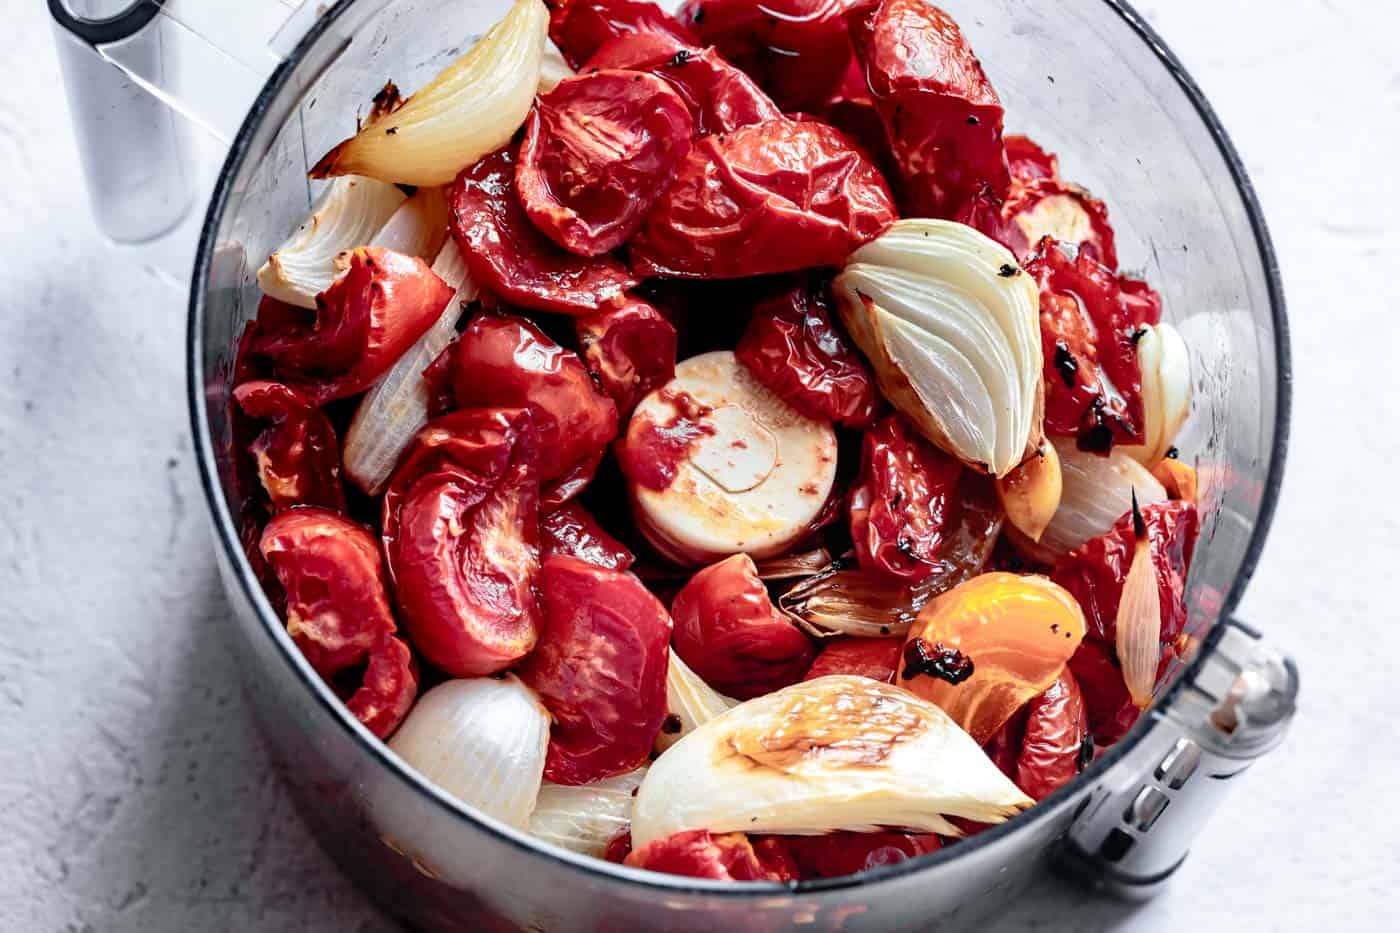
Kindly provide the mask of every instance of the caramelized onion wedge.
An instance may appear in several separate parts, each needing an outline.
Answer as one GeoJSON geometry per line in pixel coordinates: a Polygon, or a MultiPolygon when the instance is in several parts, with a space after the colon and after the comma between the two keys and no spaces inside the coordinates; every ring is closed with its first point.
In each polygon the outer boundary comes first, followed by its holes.
{"type": "Polygon", "coordinates": [[[881,391],[932,442],[973,468],[997,476],[1004,476],[1040,446],[1043,393],[1037,288],[1007,249],[969,226],[948,221],[910,218],[896,222],[881,236],[854,252],[833,285],[843,318],[853,338],[873,364],[881,391]]]}
{"type": "Polygon", "coordinates": [[[1116,651],[1122,666],[1123,676],[1133,702],[1140,708],[1144,708],[1151,702],[1160,658],[1162,619],[1159,588],[1146,526],[1135,496],[1132,507],[1135,542],[1133,557],[1124,582],[1116,618],[1116,651]]]}
{"type": "Polygon", "coordinates": [[[287,240],[274,250],[257,273],[258,286],[268,296],[299,307],[314,309],[316,296],[329,287],[346,268],[340,257],[344,251],[366,244],[406,200],[405,195],[395,186],[370,178],[347,175],[333,180],[317,200],[310,215],[287,240]]]}
{"type": "Polygon", "coordinates": [[[1150,467],[1160,462],[1170,448],[1189,413],[1191,401],[1191,377],[1189,356],[1185,342],[1171,324],[1164,322],[1146,328],[1146,332],[1138,341],[1137,350],[1142,376],[1142,398],[1144,414],[1144,444],[1123,448],[1126,453],[1144,465],[1150,467]]]}
{"type": "Polygon", "coordinates": [[[664,751],[696,728],[735,706],[739,702],[715,691],[688,666],[675,651],[671,649],[666,684],[668,716],[654,745],[658,752],[664,751]]]}
{"type": "Polygon", "coordinates": [[[1033,803],[987,757],[981,748],[938,707],[902,689],[859,676],[833,675],[806,681],[748,701],[701,726],[659,757],[639,789],[632,816],[632,836],[635,849],[678,832],[703,829],[716,833],[735,831],[806,835],[842,830],[871,831],[887,827],[960,836],[962,832],[948,816],[998,824],[1033,803]]]}
{"type": "Polygon", "coordinates": [[[332,148],[310,171],[313,178],[355,173],[397,183],[425,186],[449,184],[462,169],[506,144],[525,120],[538,89],[549,14],[542,0],[517,0],[506,15],[470,49],[396,109],[372,116],[356,135],[332,148]]]}
{"type": "Polygon", "coordinates": [[[1079,451],[1072,439],[1054,439],[1053,443],[1059,456],[1062,478],[1062,490],[1059,505],[1037,542],[1022,534],[1011,534],[1012,542],[1029,557],[1044,564],[1053,564],[1057,558],[1090,540],[1107,532],[1128,509],[1134,492],[1142,506],[1166,501],[1167,493],[1162,484],[1123,448],[1115,447],[1107,457],[1079,451]]]}
{"type": "Polygon", "coordinates": [[[529,824],[529,832],[537,838],[568,850],[601,858],[612,839],[629,828],[635,793],[645,776],[647,769],[643,768],[583,785],[571,786],[543,782],[529,824]]]}
{"type": "Polygon", "coordinates": [[[533,692],[511,674],[500,678],[476,678],[447,681],[426,692],[419,700],[388,744],[402,759],[451,796],[516,828],[526,828],[540,789],[549,732],[549,716],[533,692]]]}
{"type": "Polygon", "coordinates": [[[456,326],[467,305],[476,298],[477,288],[467,274],[463,259],[454,241],[447,238],[432,267],[434,273],[456,291],[438,319],[361,400],[344,440],[342,457],[345,475],[370,496],[382,492],[401,455],[418,431],[427,424],[429,399],[422,372],[452,340],[456,332],[456,326]]]}
{"type": "Polygon", "coordinates": [[[1039,541],[1058,508],[1062,497],[1063,486],[1059,455],[1053,444],[1043,442],[1037,455],[1029,458],[995,483],[997,494],[1010,524],[1032,541],[1039,541]]]}

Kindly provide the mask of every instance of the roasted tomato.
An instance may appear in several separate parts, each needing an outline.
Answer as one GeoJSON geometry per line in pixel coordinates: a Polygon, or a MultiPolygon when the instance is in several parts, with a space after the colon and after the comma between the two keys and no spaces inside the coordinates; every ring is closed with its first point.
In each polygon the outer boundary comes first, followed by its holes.
{"type": "Polygon", "coordinates": [[[628,418],[638,402],[650,392],[666,384],[674,377],[678,341],[676,329],[653,305],[639,299],[631,299],[620,307],[575,319],[575,331],[585,365],[612,399],[623,419],[628,418]]]}
{"type": "Polygon", "coordinates": [[[732,278],[840,264],[851,251],[877,236],[896,218],[891,195],[878,170],[835,129],[821,123],[782,120],[747,127],[698,141],[682,165],[675,183],[651,210],[629,248],[630,259],[639,274],[701,278],[732,278]]]}
{"type": "Polygon", "coordinates": [[[799,879],[804,880],[839,877],[887,865],[895,864],[941,848],[941,840],[937,835],[884,831],[872,833],[840,832],[808,836],[761,836],[751,839],[756,853],[764,842],[775,839],[781,842],[796,865],[799,879]]]}
{"type": "Polygon", "coordinates": [[[467,409],[436,419],[422,429],[392,478],[384,500],[384,535],[403,619],[415,645],[425,658],[451,676],[474,676],[502,670],[528,653],[538,639],[540,620],[534,586],[539,564],[538,482],[529,413],[520,409],[467,409]]]}
{"type": "Polygon", "coordinates": [[[524,408],[530,412],[536,437],[535,453],[539,481],[547,484],[583,469],[589,477],[618,431],[618,416],[614,403],[596,387],[577,354],[555,343],[530,321],[511,315],[484,313],[472,319],[456,343],[453,353],[451,378],[455,403],[461,407],[524,408]]]}
{"type": "Polygon", "coordinates": [[[653,33],[671,37],[690,46],[698,41],[692,31],[654,3],[631,0],[563,0],[553,6],[549,30],[550,36],[573,68],[578,69],[610,40],[639,33],[646,34],[653,33]]]}
{"type": "Polygon", "coordinates": [[[350,668],[368,662],[363,690],[395,698],[385,706],[365,700],[351,710],[377,734],[387,734],[399,720],[416,691],[416,677],[407,680],[386,670],[412,661],[393,659],[399,650],[391,644],[396,627],[389,604],[378,546],[370,532],[340,514],[316,507],[300,507],[281,512],[270,521],[261,536],[260,551],[274,571],[286,595],[286,621],[288,633],[314,669],[328,680],[350,668]]]}
{"type": "Polygon", "coordinates": [[[825,286],[797,286],[757,306],[735,351],[737,357],[761,382],[799,411],[817,420],[833,420],[858,429],[871,426],[879,404],[870,370],[834,325],[830,300],[825,286]]]}
{"type": "Polygon", "coordinates": [[[281,381],[300,391],[313,406],[357,394],[369,388],[438,318],[455,292],[421,260],[378,247],[359,247],[351,253],[348,271],[318,297],[315,312],[276,302],[263,302],[247,351],[270,362],[281,381]]]}
{"type": "MultiPolygon", "coordinates": [[[[1133,700],[1127,687],[1112,644],[1094,640],[1085,640],[1067,664],[1081,689],[1093,738],[1099,745],[1110,745],[1119,740],[1135,723],[1142,712],[1133,700]]],[[[1164,646],[1158,670],[1158,682],[1165,675],[1175,657],[1171,646],[1164,646]]]]}
{"type": "Polygon", "coordinates": [[[1084,614],[1068,592],[1044,577],[985,572],[938,596],[923,609],[908,634],[897,684],[940,706],[980,744],[986,744],[1025,703],[1051,686],[1085,636],[1084,614]]]}
{"type": "Polygon", "coordinates": [[[473,279],[499,297],[521,307],[573,315],[588,314],[618,304],[638,280],[615,259],[605,256],[586,258],[562,250],[535,227],[519,203],[515,190],[516,157],[508,150],[500,150],[460,173],[450,189],[451,230],[473,279]]]}
{"type": "Polygon", "coordinates": [[[631,574],[601,567],[573,557],[560,555],[545,560],[540,578],[546,624],[538,646],[517,670],[522,680],[538,693],[553,720],[544,773],[546,779],[558,784],[581,785],[631,770],[646,762],[666,714],[666,682],[672,622],[661,603],[631,574]]]}
{"type": "Polygon", "coordinates": [[[726,58],[754,78],[785,111],[818,110],[834,90],[852,56],[845,15],[867,0],[769,0],[761,4],[746,0],[688,0],[678,17],[698,34],[702,43],[712,45],[726,58]]]}
{"type": "Polygon", "coordinates": [[[271,381],[258,380],[241,384],[234,389],[233,397],[245,416],[260,422],[270,422],[248,446],[260,482],[274,511],[297,505],[316,505],[343,512],[347,506],[340,477],[340,453],[334,429],[325,414],[290,387],[271,381]]]}
{"type": "Polygon", "coordinates": [[[774,607],[750,557],[738,554],[705,568],[693,576],[672,601],[672,614],[675,621],[674,649],[703,680],[722,693],[741,699],[754,698],[800,681],[812,663],[815,652],[810,640],[774,607]]]}
{"type": "MultiPolygon", "coordinates": [[[[1062,557],[1055,565],[1052,578],[1075,597],[1083,609],[1090,637],[1112,644],[1116,637],[1116,619],[1123,585],[1133,558],[1135,543],[1132,515],[1130,511],[1120,518],[1109,532],[1089,541],[1062,557]]],[[[1156,575],[1162,616],[1160,639],[1164,645],[1174,642],[1184,629],[1186,622],[1185,584],[1199,527],[1197,508],[1191,503],[1180,499],[1142,507],[1141,511],[1147,530],[1151,557],[1156,575]]]]}
{"type": "Polygon", "coordinates": [[[1080,450],[1106,452],[1116,442],[1139,443],[1144,427],[1141,374],[1135,346],[1145,324],[1156,324],[1144,302],[1129,302],[1115,274],[1085,251],[1047,239],[1042,241],[1025,266],[1040,288],[1040,318],[1046,394],[1044,428],[1048,436],[1075,437],[1080,450]]]}
{"type": "Polygon", "coordinates": [[[746,836],[741,833],[714,835],[705,830],[694,830],[675,834],[655,841],[630,853],[625,860],[626,865],[664,873],[717,880],[750,881],[780,881],[791,880],[784,872],[772,870],[764,865],[746,836]]]}
{"type": "Polygon", "coordinates": [[[623,544],[606,531],[580,505],[568,503],[541,518],[542,545],[545,558],[558,554],[572,556],[596,565],[625,572],[634,562],[636,557],[623,544]]]}
{"type": "Polygon", "coordinates": [[[1011,182],[1002,138],[1003,108],[980,64],[952,18],[925,0],[884,0],[872,11],[851,14],[851,34],[856,53],[863,65],[873,100],[880,112],[900,179],[904,213],[909,216],[953,217],[961,204],[987,183],[997,196],[1005,196],[1011,182]]]}
{"type": "Polygon", "coordinates": [[[860,473],[849,495],[850,528],[860,566],[911,581],[919,581],[938,570],[947,535],[956,522],[957,495],[963,471],[961,464],[917,435],[902,416],[892,413],[864,434],[860,473]]]}
{"type": "Polygon", "coordinates": [[[709,48],[701,49],[681,39],[654,31],[620,37],[601,47],[583,69],[625,69],[652,73],[670,83],[691,108],[696,136],[725,133],[743,127],[781,118],[782,112],[750,78],[709,48]]]}
{"type": "Polygon", "coordinates": [[[1058,158],[1055,154],[1047,151],[1033,140],[1023,135],[1009,134],[1004,137],[1004,145],[1012,180],[1018,184],[1026,184],[1036,179],[1049,179],[1058,178],[1059,172],[1058,158]]]}
{"type": "Polygon", "coordinates": [[[988,743],[988,754],[1027,795],[1039,801],[1074,778],[1093,757],[1088,715],[1083,695],[1070,669],[1066,667],[1046,690],[1029,701],[1020,713],[1008,722],[1001,732],[988,743]]]}
{"type": "Polygon", "coordinates": [[[824,676],[838,674],[858,675],[891,684],[895,681],[904,645],[900,638],[868,637],[843,637],[825,641],[803,680],[811,680],[824,676]]]}
{"type": "Polygon", "coordinates": [[[689,150],[694,127],[688,105],[668,83],[649,73],[606,69],[563,80],[553,90],[538,97],[528,121],[526,135],[516,168],[516,189],[525,212],[538,228],[562,248],[583,256],[597,256],[621,246],[638,229],[647,210],[673,178],[679,162],[689,150]]]}
{"type": "Polygon", "coordinates": [[[417,696],[419,681],[417,665],[407,645],[396,636],[386,635],[371,651],[359,685],[353,690],[345,701],[350,712],[380,739],[387,738],[403,721],[417,696]]]}

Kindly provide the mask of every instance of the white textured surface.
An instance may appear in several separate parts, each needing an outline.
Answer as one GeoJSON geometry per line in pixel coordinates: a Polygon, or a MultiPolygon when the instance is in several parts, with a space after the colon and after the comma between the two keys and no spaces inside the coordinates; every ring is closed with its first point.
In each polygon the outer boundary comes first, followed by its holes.
{"type": "MultiPolygon", "coordinates": [[[[134,254],[105,244],[90,228],[42,4],[9,2],[0,48],[7,74],[0,92],[0,561],[0,929],[20,931],[393,930],[337,875],[293,814],[245,717],[221,627],[224,603],[216,580],[187,436],[182,375],[183,301],[134,254]]],[[[1207,831],[1166,895],[1141,909],[1095,900],[1046,881],[1013,908],[1000,930],[1392,930],[1400,819],[1393,801],[1400,618],[1392,592],[1400,558],[1400,511],[1395,494],[1400,308],[1394,285],[1400,259],[1395,153],[1400,149],[1400,67],[1395,64],[1396,6],[1374,0],[1302,0],[1282,5],[1240,0],[1157,0],[1141,4],[1208,93],[1235,138],[1260,192],[1279,248],[1292,314],[1298,384],[1286,498],[1242,613],[1294,650],[1303,668],[1303,712],[1286,747],[1257,766],[1207,831]]]]}

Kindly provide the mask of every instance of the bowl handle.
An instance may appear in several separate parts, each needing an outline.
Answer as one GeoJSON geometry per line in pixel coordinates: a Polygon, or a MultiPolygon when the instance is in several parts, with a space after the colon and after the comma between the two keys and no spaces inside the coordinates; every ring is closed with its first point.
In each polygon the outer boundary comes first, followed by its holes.
{"type": "Polygon", "coordinates": [[[1150,714],[1156,721],[1146,736],[1095,787],[1070,826],[1063,848],[1062,866],[1097,888],[1132,899],[1146,899],[1159,891],[1184,860],[1192,842],[1227,793],[1255,760],[1273,749],[1283,739],[1295,711],[1299,680],[1294,661],[1270,647],[1257,632],[1232,619],[1216,627],[1202,645],[1201,663],[1150,714]]]}
{"type": "MultiPolygon", "coordinates": [[[[121,243],[145,243],[173,230],[194,203],[198,185],[193,157],[196,142],[187,131],[190,124],[204,131],[204,139],[221,151],[232,141],[264,80],[285,60],[318,17],[333,5],[322,0],[48,0],[72,118],[94,215],[104,234],[121,243]]],[[[384,0],[360,0],[355,5],[357,17],[383,5],[384,0]]]]}

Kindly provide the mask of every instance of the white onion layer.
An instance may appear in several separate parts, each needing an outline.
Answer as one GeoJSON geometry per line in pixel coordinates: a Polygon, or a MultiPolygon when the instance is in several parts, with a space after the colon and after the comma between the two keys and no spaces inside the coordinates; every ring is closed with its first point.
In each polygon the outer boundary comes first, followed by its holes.
{"type": "Polygon", "coordinates": [[[670,650],[667,678],[667,712],[679,719],[679,730],[669,733],[664,730],[658,735],[655,745],[657,752],[664,751],[696,728],[737,705],[738,701],[718,693],[699,677],[679,656],[675,651],[670,650]]]}
{"type": "Polygon", "coordinates": [[[529,832],[539,839],[575,852],[601,857],[610,841],[629,827],[636,791],[646,774],[646,767],[602,780],[587,785],[569,786],[545,782],[541,787],[535,809],[529,821],[529,832]]]}
{"type": "Polygon", "coordinates": [[[422,775],[455,798],[521,830],[527,826],[540,789],[549,734],[549,715],[532,691],[511,674],[503,678],[476,678],[446,681],[421,696],[389,743],[389,747],[422,775]]]}
{"type": "Polygon", "coordinates": [[[316,296],[329,287],[345,269],[337,260],[342,252],[367,244],[407,199],[397,187],[372,178],[347,175],[333,179],[317,200],[309,216],[286,241],[273,251],[256,275],[259,286],[267,296],[299,307],[314,308],[316,296]]]}
{"type": "Polygon", "coordinates": [[[1144,465],[1150,467],[1161,461],[1174,442],[1189,413],[1192,393],[1189,354],[1185,343],[1175,328],[1166,321],[1148,328],[1138,343],[1137,349],[1142,378],[1142,397],[1144,412],[1144,444],[1125,447],[1125,452],[1144,465]]]}

